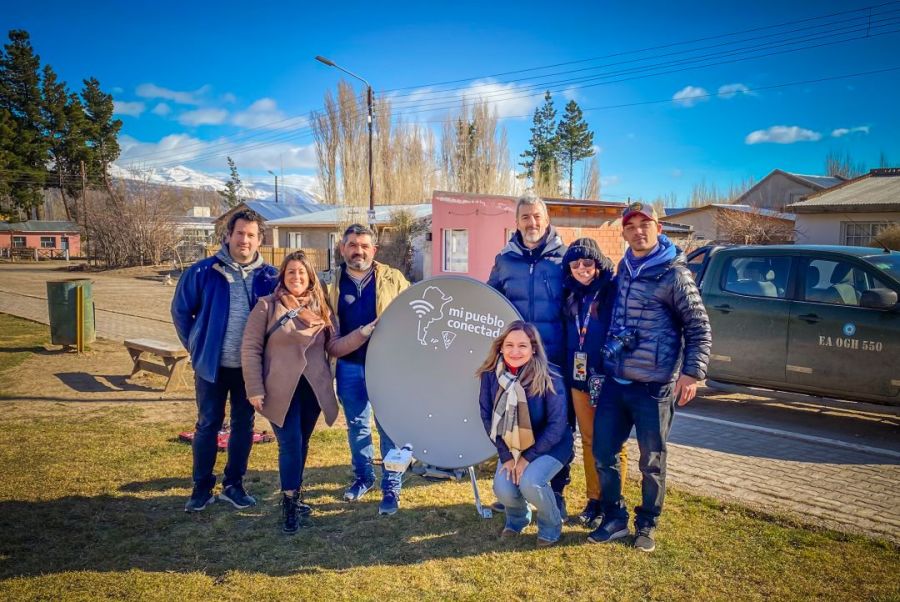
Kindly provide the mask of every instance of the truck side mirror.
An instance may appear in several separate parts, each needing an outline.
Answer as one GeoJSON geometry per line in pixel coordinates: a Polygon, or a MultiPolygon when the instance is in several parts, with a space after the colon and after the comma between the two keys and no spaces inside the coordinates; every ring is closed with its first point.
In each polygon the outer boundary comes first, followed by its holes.
{"type": "Polygon", "coordinates": [[[898,293],[892,290],[884,288],[873,288],[862,293],[860,300],[860,306],[865,308],[878,309],[890,309],[897,305],[898,301],[898,293]]]}

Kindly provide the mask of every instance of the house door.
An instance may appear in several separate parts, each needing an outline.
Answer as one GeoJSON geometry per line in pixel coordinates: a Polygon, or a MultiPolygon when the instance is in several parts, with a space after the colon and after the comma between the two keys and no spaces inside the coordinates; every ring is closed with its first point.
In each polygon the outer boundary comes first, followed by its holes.
{"type": "Polygon", "coordinates": [[[302,248],[302,237],[301,233],[297,232],[289,232],[289,247],[294,250],[302,248]]]}
{"type": "Polygon", "coordinates": [[[69,250],[69,237],[66,236],[62,236],[60,240],[60,246],[62,250],[69,250]]]}

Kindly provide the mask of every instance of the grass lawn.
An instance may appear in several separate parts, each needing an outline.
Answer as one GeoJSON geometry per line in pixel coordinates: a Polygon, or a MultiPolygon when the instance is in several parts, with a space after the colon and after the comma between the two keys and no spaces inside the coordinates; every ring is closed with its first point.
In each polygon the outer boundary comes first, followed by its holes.
{"type": "MultiPolygon", "coordinates": [[[[280,533],[276,443],[254,447],[246,486],[260,504],[242,512],[219,502],[196,516],[181,511],[190,490],[191,449],[174,437],[190,427],[196,412],[190,399],[139,399],[116,402],[23,394],[18,377],[31,362],[41,362],[47,327],[0,315],[0,415],[0,599],[367,599],[607,599],[758,600],[781,599],[900,600],[900,549],[893,544],[811,527],[670,489],[655,554],[645,555],[623,544],[588,545],[585,529],[567,525],[560,545],[536,551],[534,527],[516,541],[498,541],[503,515],[487,521],[476,516],[468,483],[431,483],[412,476],[405,483],[400,514],[389,518],[377,517],[377,495],[351,505],[339,499],[349,479],[345,430],[320,426],[313,437],[306,477],[308,502],[315,508],[310,524],[293,537],[280,533]]],[[[583,477],[577,469],[567,498],[572,509],[582,505],[583,477]]],[[[490,474],[481,474],[482,493],[490,499],[490,474]]],[[[632,482],[625,493],[633,504],[639,492],[632,482]]],[[[84,361],[104,362],[102,353],[97,355],[84,361]]],[[[40,381],[28,388],[39,393],[40,381]]]]}

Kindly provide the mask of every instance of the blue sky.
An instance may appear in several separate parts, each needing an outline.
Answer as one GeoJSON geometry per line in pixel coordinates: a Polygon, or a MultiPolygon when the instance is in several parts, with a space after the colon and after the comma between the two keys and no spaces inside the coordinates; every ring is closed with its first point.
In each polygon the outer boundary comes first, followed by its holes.
{"type": "Polygon", "coordinates": [[[411,121],[437,122],[462,93],[493,98],[507,130],[513,164],[526,147],[533,110],[541,101],[542,87],[550,85],[560,114],[567,98],[578,100],[595,134],[603,180],[601,196],[611,201],[674,194],[684,202],[693,186],[701,181],[724,188],[751,177],[759,179],[773,169],[820,174],[828,151],[845,152],[875,168],[883,151],[894,166],[900,164],[899,69],[854,77],[850,75],[900,67],[900,2],[822,1],[732,3],[714,2],[574,2],[556,6],[547,2],[359,3],[175,3],[162,0],[156,3],[50,2],[6,5],[0,16],[0,27],[27,29],[37,52],[75,89],[85,77],[96,76],[121,104],[123,164],[185,165],[211,173],[225,172],[225,154],[234,156],[245,180],[264,179],[267,169],[281,170],[297,183],[309,183],[315,158],[304,115],[321,105],[324,91],[335,86],[341,74],[314,61],[319,53],[370,79],[378,95],[394,94],[396,107],[406,103],[411,121]],[[498,74],[551,65],[559,66],[507,75],[498,74]],[[431,86],[436,82],[465,79],[455,85],[431,86]],[[705,61],[683,62],[699,55],[711,55],[705,61]],[[611,79],[610,71],[632,70],[611,79]]]}

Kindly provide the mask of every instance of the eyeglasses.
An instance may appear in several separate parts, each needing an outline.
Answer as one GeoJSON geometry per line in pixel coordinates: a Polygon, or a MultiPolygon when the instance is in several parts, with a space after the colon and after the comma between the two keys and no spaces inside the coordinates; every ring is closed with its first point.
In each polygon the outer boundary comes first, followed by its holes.
{"type": "Polygon", "coordinates": [[[595,267],[596,263],[594,259],[587,258],[584,258],[569,262],[570,269],[577,269],[581,265],[586,268],[591,268],[595,267]]]}

